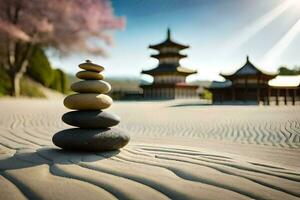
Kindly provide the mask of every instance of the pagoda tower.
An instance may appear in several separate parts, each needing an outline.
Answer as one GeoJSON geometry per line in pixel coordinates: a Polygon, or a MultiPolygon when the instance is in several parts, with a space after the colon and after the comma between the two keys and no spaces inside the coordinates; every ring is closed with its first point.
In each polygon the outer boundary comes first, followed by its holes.
{"type": "Polygon", "coordinates": [[[145,74],[153,76],[154,80],[152,84],[148,85],[141,85],[144,94],[144,98],[149,99],[166,99],[189,98],[196,98],[198,85],[191,85],[186,83],[186,77],[197,72],[198,71],[190,69],[180,66],[180,59],[188,57],[187,55],[181,54],[180,51],[189,48],[189,46],[177,43],[172,40],[171,35],[170,28],[167,31],[167,36],[166,40],[161,43],[154,45],[150,45],[149,48],[153,49],[158,51],[158,54],[151,55],[151,57],[158,59],[159,63],[157,67],[149,70],[143,70],[141,74],[145,74]]]}

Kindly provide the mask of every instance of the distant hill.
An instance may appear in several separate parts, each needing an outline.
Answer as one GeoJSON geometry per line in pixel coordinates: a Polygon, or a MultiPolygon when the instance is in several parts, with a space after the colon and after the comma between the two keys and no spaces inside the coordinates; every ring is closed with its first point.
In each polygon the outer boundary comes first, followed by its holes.
{"type": "Polygon", "coordinates": [[[136,78],[117,78],[109,77],[105,79],[108,82],[112,85],[112,91],[119,91],[136,92],[142,92],[141,88],[139,87],[141,82],[140,79],[136,78]]]}
{"type": "MultiPolygon", "coordinates": [[[[115,91],[125,91],[136,92],[141,91],[140,87],[138,86],[141,84],[150,84],[149,82],[142,80],[138,78],[130,77],[123,77],[125,78],[119,77],[108,77],[104,79],[112,85],[112,89],[115,91]]],[[[199,88],[209,87],[211,83],[211,81],[205,81],[200,80],[196,81],[190,82],[190,84],[194,84],[199,86],[199,88]]],[[[79,80],[75,76],[68,74],[67,73],[67,77],[69,84],[71,84],[79,80]]]]}
{"type": "MultiPolygon", "coordinates": [[[[115,99],[126,99],[126,95],[127,97],[129,93],[131,95],[135,94],[134,95],[142,94],[142,89],[138,86],[142,83],[143,84],[149,84],[151,83],[145,81],[138,78],[130,77],[108,77],[104,80],[110,83],[112,87],[112,91],[110,92],[110,96],[111,96],[115,99]]],[[[202,98],[209,99],[211,98],[211,94],[204,88],[210,87],[211,81],[205,81],[200,80],[196,81],[190,82],[190,84],[194,84],[199,86],[198,92],[202,98]]],[[[71,84],[77,81],[80,81],[75,76],[68,74],[67,73],[67,78],[69,83],[71,84]]],[[[70,88],[70,86],[67,87],[70,88]]]]}
{"type": "Polygon", "coordinates": [[[199,80],[190,82],[192,84],[198,85],[200,87],[209,87],[210,86],[212,81],[202,80],[199,80]]]}

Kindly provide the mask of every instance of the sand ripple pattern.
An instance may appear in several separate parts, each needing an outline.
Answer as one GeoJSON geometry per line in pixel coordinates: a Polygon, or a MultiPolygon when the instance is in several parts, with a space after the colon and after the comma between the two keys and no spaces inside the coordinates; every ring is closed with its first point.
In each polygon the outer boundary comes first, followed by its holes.
{"type": "Polygon", "coordinates": [[[233,157],[229,157],[191,149],[182,149],[170,146],[144,145],[130,145],[123,150],[107,153],[71,153],[52,148],[43,147],[35,150],[31,149],[17,150],[9,156],[2,156],[0,163],[0,199],[100,199],[139,199],[268,199],[300,199],[300,172],[291,169],[248,162],[241,162],[233,157]]]}
{"type": "MultiPolygon", "coordinates": [[[[111,111],[116,113],[122,117],[122,121],[119,126],[124,128],[130,132],[133,136],[166,137],[172,136],[214,140],[229,141],[244,144],[254,144],[281,147],[300,148],[300,106],[283,106],[279,107],[271,106],[202,106],[195,104],[183,104],[171,102],[160,103],[156,102],[125,102],[127,103],[118,102],[112,107],[111,111]]],[[[15,105],[6,105],[8,102],[0,102],[1,109],[0,112],[0,127],[9,130],[21,130],[29,134],[34,134],[41,132],[42,137],[52,135],[54,131],[70,127],[61,122],[61,116],[66,110],[57,102],[50,104],[46,102],[39,103],[34,107],[15,109],[12,110],[10,106],[15,107],[15,105]]]]}
{"type": "Polygon", "coordinates": [[[159,137],[166,136],[178,136],[214,140],[222,140],[231,141],[244,144],[253,144],[283,147],[300,148],[300,107],[277,107],[273,106],[269,107],[265,106],[202,106],[193,104],[187,105],[183,104],[167,105],[154,105],[150,103],[142,106],[134,104],[129,107],[130,111],[123,109],[116,109],[123,118],[122,126],[127,129],[136,134],[142,134],[148,136],[155,136],[159,137]],[[135,107],[138,107],[137,111],[133,112],[135,107]]]}
{"type": "MultiPolygon", "coordinates": [[[[52,136],[56,131],[69,127],[61,122],[60,117],[66,110],[57,103],[50,103],[41,101],[32,107],[16,104],[12,107],[8,102],[0,102],[0,199],[100,199],[142,199],[300,199],[300,173],[299,168],[260,160],[256,162],[252,159],[242,158],[237,154],[231,154],[201,148],[134,142],[119,151],[107,153],[73,153],[60,150],[54,147],[51,141],[52,136]]],[[[237,144],[246,144],[265,145],[273,149],[284,149],[286,153],[294,152],[296,156],[299,148],[300,122],[299,107],[248,107],[180,106],[167,103],[116,103],[112,110],[122,116],[123,120],[121,125],[132,133],[132,137],[145,136],[158,137],[196,138],[200,141],[210,140],[221,141],[230,141],[237,144]]]]}

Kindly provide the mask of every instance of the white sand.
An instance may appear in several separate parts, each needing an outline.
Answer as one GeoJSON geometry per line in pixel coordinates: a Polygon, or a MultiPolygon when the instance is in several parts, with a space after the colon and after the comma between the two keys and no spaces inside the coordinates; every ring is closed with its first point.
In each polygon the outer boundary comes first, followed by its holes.
{"type": "Polygon", "coordinates": [[[185,199],[300,199],[300,106],[265,107],[261,106],[211,106],[199,105],[197,101],[133,102],[116,102],[108,111],[118,114],[123,118],[119,126],[129,131],[132,139],[128,146],[120,151],[105,153],[90,153],[66,152],[54,147],[51,141],[52,135],[56,132],[70,127],[61,121],[61,115],[69,110],[64,108],[61,101],[37,100],[23,99],[19,100],[9,99],[1,99],[0,107],[0,199],[185,199]]]}

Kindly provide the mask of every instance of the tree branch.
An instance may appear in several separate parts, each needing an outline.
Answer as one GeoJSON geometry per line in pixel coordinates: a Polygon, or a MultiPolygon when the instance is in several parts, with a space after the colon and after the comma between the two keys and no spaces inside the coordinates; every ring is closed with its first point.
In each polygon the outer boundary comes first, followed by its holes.
{"type": "Polygon", "coordinates": [[[11,12],[10,7],[11,9],[11,2],[7,1],[6,0],[5,6],[6,4],[6,12],[8,20],[12,20],[11,12]]]}
{"type": "Polygon", "coordinates": [[[17,1],[15,10],[15,14],[13,19],[13,23],[16,24],[18,23],[19,15],[19,13],[21,9],[21,1],[17,1]]]}
{"type": "Polygon", "coordinates": [[[10,44],[8,37],[6,41],[8,42],[5,43],[6,45],[5,44],[6,48],[7,62],[8,67],[10,68],[14,67],[13,66],[11,62],[11,55],[10,46],[9,42],[10,44]]]}

